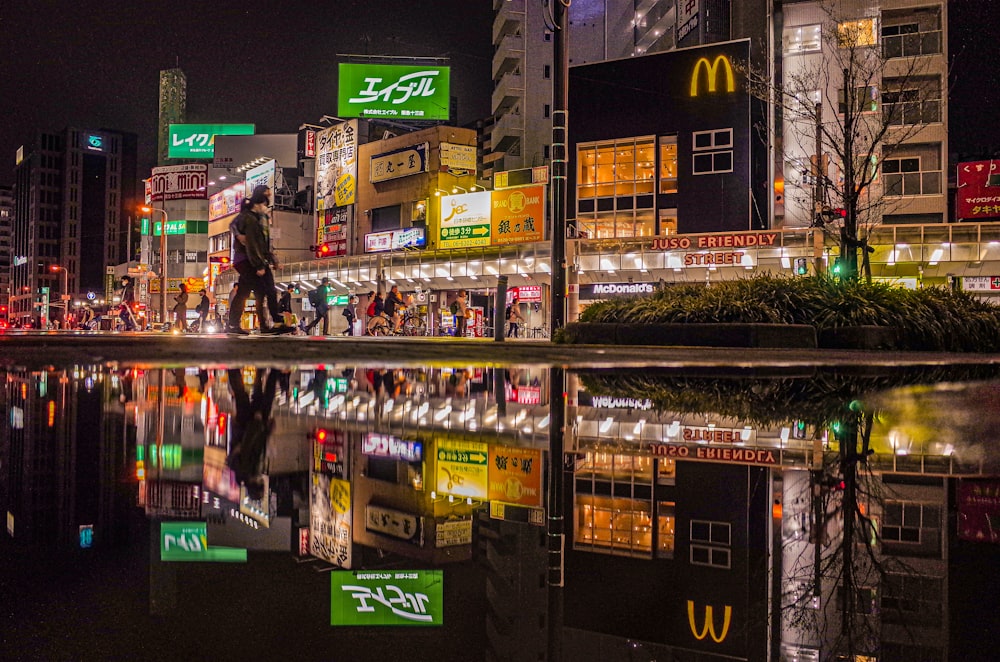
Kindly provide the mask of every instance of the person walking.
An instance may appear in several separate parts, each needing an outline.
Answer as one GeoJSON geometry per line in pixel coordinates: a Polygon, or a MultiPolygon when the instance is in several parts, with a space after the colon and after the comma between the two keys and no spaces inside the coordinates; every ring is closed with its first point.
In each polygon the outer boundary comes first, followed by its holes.
{"type": "Polygon", "coordinates": [[[464,289],[459,291],[458,295],[456,299],[457,307],[455,314],[456,329],[455,333],[455,337],[465,337],[467,332],[467,315],[468,311],[467,302],[467,294],[464,289]]]}
{"type": "Polygon", "coordinates": [[[256,300],[256,310],[261,331],[293,332],[294,328],[285,326],[279,310],[272,268],[277,267],[277,260],[271,249],[268,225],[268,211],[270,204],[270,189],[265,186],[257,186],[250,198],[244,201],[242,211],[230,225],[234,238],[234,256],[233,265],[239,275],[235,300],[230,304],[228,332],[246,336],[249,332],[240,328],[240,321],[246,301],[252,291],[256,300]],[[264,309],[265,301],[270,318],[270,325],[264,309]]]}
{"type": "Polygon", "coordinates": [[[350,336],[354,336],[354,327],[357,316],[354,307],[357,303],[357,297],[351,296],[342,313],[347,323],[347,327],[344,332],[344,335],[350,336]]]}
{"type": "Polygon", "coordinates": [[[520,324],[524,322],[524,319],[520,312],[520,301],[515,297],[507,308],[506,312],[506,316],[508,323],[507,337],[518,338],[519,334],[520,324]]]}
{"type": "Polygon", "coordinates": [[[186,319],[187,311],[187,307],[189,296],[186,283],[180,283],[179,287],[180,293],[174,297],[175,304],[172,310],[174,317],[173,326],[182,332],[187,332],[188,330],[186,319]]]}
{"type": "Polygon", "coordinates": [[[328,327],[329,321],[328,317],[329,307],[328,300],[330,288],[328,277],[324,277],[317,288],[309,293],[308,297],[315,310],[315,319],[307,325],[306,330],[307,335],[322,320],[322,335],[328,335],[328,327]]]}
{"type": "Polygon", "coordinates": [[[201,298],[196,308],[196,312],[198,313],[198,319],[196,322],[198,331],[202,333],[206,331],[207,320],[212,307],[212,303],[207,290],[203,288],[199,293],[201,298]]]}
{"type": "Polygon", "coordinates": [[[121,279],[119,316],[123,323],[125,330],[130,331],[134,331],[138,330],[138,325],[133,311],[135,306],[135,289],[133,277],[124,274],[121,279]]]}

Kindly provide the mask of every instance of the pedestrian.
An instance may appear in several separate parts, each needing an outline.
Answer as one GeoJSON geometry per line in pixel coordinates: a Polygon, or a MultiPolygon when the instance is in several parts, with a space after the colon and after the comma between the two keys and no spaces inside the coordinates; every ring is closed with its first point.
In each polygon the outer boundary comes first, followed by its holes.
{"type": "Polygon", "coordinates": [[[203,288],[199,293],[201,298],[196,308],[198,314],[197,327],[199,332],[205,332],[209,313],[212,307],[210,298],[207,290],[203,288]]]}
{"type": "Polygon", "coordinates": [[[230,225],[234,238],[234,255],[233,266],[239,274],[235,299],[230,301],[228,332],[246,336],[249,332],[240,328],[240,321],[246,301],[252,291],[256,300],[256,310],[261,331],[292,332],[294,328],[285,325],[279,310],[272,268],[277,268],[277,260],[271,249],[270,242],[268,210],[270,206],[270,189],[265,186],[258,186],[243,204],[243,209],[230,225]],[[270,324],[264,309],[265,302],[270,318],[270,324]]]}
{"type": "Polygon", "coordinates": [[[455,337],[465,337],[467,332],[467,315],[468,311],[467,302],[467,294],[464,289],[459,291],[455,301],[457,305],[455,308],[455,320],[456,326],[455,337]]]}
{"type": "Polygon", "coordinates": [[[317,288],[309,292],[308,298],[315,310],[315,318],[306,328],[307,335],[322,320],[322,335],[328,335],[328,319],[329,305],[328,300],[330,288],[328,277],[324,277],[317,288]]]}
{"type": "Polygon", "coordinates": [[[134,281],[132,277],[128,275],[123,275],[120,281],[120,318],[123,322],[126,330],[133,331],[139,329],[133,312],[135,304],[135,298],[134,281]]]}
{"type": "Polygon", "coordinates": [[[176,328],[183,332],[188,330],[186,321],[187,307],[189,296],[186,284],[182,282],[179,286],[180,293],[174,297],[175,304],[172,310],[174,317],[174,324],[176,328]]]}
{"type": "Polygon", "coordinates": [[[525,320],[520,312],[520,302],[516,296],[506,310],[506,318],[509,324],[507,333],[507,337],[518,338],[520,325],[525,320]]]}
{"type": "Polygon", "coordinates": [[[356,318],[356,314],[354,307],[357,302],[357,297],[350,297],[350,298],[342,313],[345,318],[348,326],[344,332],[344,335],[350,336],[354,336],[354,327],[356,318]]]}

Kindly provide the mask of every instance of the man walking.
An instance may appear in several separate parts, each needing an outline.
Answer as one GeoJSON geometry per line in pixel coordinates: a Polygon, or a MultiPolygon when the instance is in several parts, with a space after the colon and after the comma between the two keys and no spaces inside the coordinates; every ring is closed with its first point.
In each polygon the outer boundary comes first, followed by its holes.
{"type": "Polygon", "coordinates": [[[465,337],[467,332],[467,315],[468,311],[467,302],[467,294],[464,289],[459,291],[457,298],[456,297],[457,309],[455,315],[456,326],[455,337],[465,337]]]}
{"type": "Polygon", "coordinates": [[[328,313],[329,309],[328,300],[330,286],[328,277],[324,277],[319,285],[316,289],[309,292],[308,296],[310,303],[314,307],[316,316],[314,320],[306,326],[305,330],[307,334],[322,320],[322,335],[328,335],[328,313]]]}

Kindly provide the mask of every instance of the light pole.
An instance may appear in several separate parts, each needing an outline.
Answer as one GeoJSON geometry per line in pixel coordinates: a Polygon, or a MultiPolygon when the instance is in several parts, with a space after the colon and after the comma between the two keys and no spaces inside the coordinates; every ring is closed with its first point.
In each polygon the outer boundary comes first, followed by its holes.
{"type": "Polygon", "coordinates": [[[163,217],[160,236],[161,269],[160,278],[160,320],[161,324],[166,324],[166,290],[167,286],[166,271],[167,271],[166,236],[168,221],[168,215],[165,209],[159,209],[152,207],[141,207],[140,209],[145,213],[160,212],[163,217]]]}

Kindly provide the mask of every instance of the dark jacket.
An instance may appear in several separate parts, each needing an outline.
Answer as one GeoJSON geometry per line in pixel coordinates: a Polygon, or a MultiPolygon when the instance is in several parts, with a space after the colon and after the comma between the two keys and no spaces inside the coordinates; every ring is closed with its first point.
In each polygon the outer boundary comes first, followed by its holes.
{"type": "Polygon", "coordinates": [[[385,299],[384,308],[386,314],[390,316],[395,314],[397,306],[405,307],[405,303],[400,295],[390,290],[385,299]]]}
{"type": "Polygon", "coordinates": [[[255,270],[263,269],[277,262],[271,251],[269,233],[266,216],[263,217],[252,211],[245,211],[238,216],[234,223],[243,230],[246,240],[245,248],[247,259],[255,270]]]}

